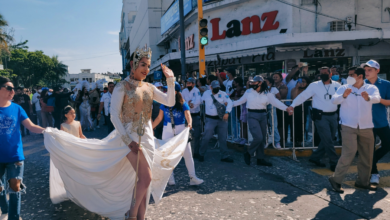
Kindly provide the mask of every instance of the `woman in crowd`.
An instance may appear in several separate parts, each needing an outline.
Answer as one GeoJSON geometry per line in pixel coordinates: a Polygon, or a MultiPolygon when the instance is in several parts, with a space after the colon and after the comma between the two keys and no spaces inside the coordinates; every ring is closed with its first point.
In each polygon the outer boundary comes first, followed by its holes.
{"type": "MultiPolygon", "coordinates": [[[[288,89],[286,85],[283,82],[283,78],[281,73],[279,72],[277,72],[271,75],[274,81],[274,85],[276,89],[278,89],[280,96],[276,97],[277,98],[280,100],[282,100],[286,99],[288,93],[288,89]]],[[[283,121],[284,117],[283,114],[284,114],[282,110],[277,109],[276,111],[278,123],[278,129],[281,140],[281,143],[279,144],[283,145],[284,136],[288,136],[288,134],[283,135],[284,133],[284,125],[283,121]]]]}
{"type": "MultiPolygon", "coordinates": [[[[268,118],[269,128],[270,138],[268,142],[268,144],[273,144],[273,146],[277,148],[281,148],[280,141],[280,135],[278,129],[278,121],[276,108],[269,104],[267,107],[268,118]],[[273,122],[273,127],[272,125],[273,122]]],[[[275,87],[273,77],[269,77],[264,80],[267,84],[270,91],[270,93],[274,94],[277,99],[280,99],[280,95],[279,90],[275,87]]]]}
{"type": "Polygon", "coordinates": [[[77,99],[79,103],[81,103],[79,108],[80,112],[80,121],[82,126],[84,130],[88,129],[89,132],[92,128],[93,130],[93,123],[91,117],[91,107],[89,103],[89,99],[90,99],[88,91],[86,87],[83,87],[80,93],[79,92],[79,96],[77,99]]]}
{"type": "Polygon", "coordinates": [[[40,102],[41,106],[41,107],[42,127],[44,128],[48,127],[52,127],[53,125],[53,118],[50,111],[49,113],[47,110],[47,101],[49,97],[47,88],[41,92],[40,102]]]}
{"type": "MultiPolygon", "coordinates": [[[[183,98],[181,94],[181,87],[176,81],[175,86],[175,105],[172,107],[168,107],[164,105],[160,105],[160,111],[158,117],[154,120],[152,125],[153,129],[164,119],[164,124],[162,136],[162,140],[166,140],[175,136],[180,133],[186,128],[185,124],[187,123],[190,130],[192,126],[192,120],[190,112],[190,108],[183,98]]],[[[189,141],[183,155],[190,179],[190,185],[201,185],[204,181],[196,176],[194,163],[192,155],[191,146],[189,141]]],[[[173,171],[168,182],[169,185],[175,185],[175,181],[173,171]]]]}
{"type": "MultiPolygon", "coordinates": [[[[309,111],[309,107],[311,106],[311,101],[305,101],[303,105],[297,106],[294,109],[294,118],[295,146],[302,146],[302,142],[305,140],[304,135],[305,128],[307,120],[307,116],[309,111]],[[302,115],[302,111],[303,113],[305,115],[302,115]]],[[[291,96],[293,100],[302,92],[308,87],[311,82],[311,81],[308,77],[304,76],[299,78],[295,88],[293,88],[291,92],[291,96]]]]}
{"type": "Polygon", "coordinates": [[[239,100],[233,102],[233,106],[243,105],[241,104],[247,103],[248,113],[248,119],[249,129],[253,137],[253,141],[248,148],[248,151],[244,155],[245,162],[249,165],[272,166],[271,162],[266,162],[264,152],[264,146],[266,141],[267,125],[267,106],[269,103],[283,111],[287,110],[287,106],[274,97],[276,96],[269,92],[268,86],[263,77],[258,75],[253,78],[249,83],[249,88],[245,93],[239,100]]]}

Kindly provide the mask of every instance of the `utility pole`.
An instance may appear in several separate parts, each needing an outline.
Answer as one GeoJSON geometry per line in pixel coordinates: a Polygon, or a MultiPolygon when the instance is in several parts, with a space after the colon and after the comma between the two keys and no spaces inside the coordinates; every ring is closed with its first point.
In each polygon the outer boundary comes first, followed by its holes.
{"type": "MultiPolygon", "coordinates": [[[[198,43],[199,47],[199,77],[201,78],[206,74],[205,69],[206,71],[205,54],[205,49],[203,44],[201,43],[202,35],[199,34],[199,39],[198,43]]],[[[203,18],[203,0],[198,0],[198,20],[199,28],[198,33],[200,33],[201,29],[201,24],[200,26],[201,21],[203,18]]],[[[207,26],[207,23],[206,24],[207,26]]]]}
{"type": "Polygon", "coordinates": [[[182,80],[186,80],[186,54],[185,35],[184,16],[184,5],[183,0],[179,0],[179,6],[180,24],[180,38],[181,60],[181,64],[182,80]]]}

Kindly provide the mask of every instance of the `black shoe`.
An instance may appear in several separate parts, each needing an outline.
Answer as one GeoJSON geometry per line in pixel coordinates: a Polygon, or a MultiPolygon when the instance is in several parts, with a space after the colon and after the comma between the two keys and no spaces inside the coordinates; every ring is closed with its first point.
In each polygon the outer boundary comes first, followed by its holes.
{"type": "Polygon", "coordinates": [[[321,161],[312,160],[314,159],[309,159],[309,162],[314,163],[316,166],[321,167],[326,167],[326,165],[325,164],[320,162],[321,161]]]}
{"type": "Polygon", "coordinates": [[[257,161],[257,165],[260,166],[272,166],[272,163],[265,161],[267,160],[262,159],[258,159],[257,161]]]}
{"type": "Polygon", "coordinates": [[[193,155],[193,158],[197,159],[197,157],[198,159],[200,155],[196,153],[193,155]]]}
{"type": "Polygon", "coordinates": [[[204,156],[199,155],[198,158],[199,163],[200,162],[204,162],[204,156]]]}
{"type": "Polygon", "coordinates": [[[330,165],[330,169],[333,173],[334,171],[335,173],[336,165],[330,165]]]}
{"type": "Polygon", "coordinates": [[[250,160],[251,158],[249,153],[247,152],[245,153],[244,154],[244,160],[247,165],[250,165],[250,160]]]}
{"type": "Polygon", "coordinates": [[[334,178],[330,177],[328,179],[331,185],[334,190],[335,191],[339,193],[344,193],[344,189],[340,186],[342,185],[337,183],[332,179],[334,178]]]}
{"type": "Polygon", "coordinates": [[[228,157],[220,160],[222,162],[233,163],[234,161],[232,158],[228,157]]]}
{"type": "Polygon", "coordinates": [[[372,184],[370,184],[366,186],[355,183],[355,184],[354,186],[358,188],[367,189],[371,191],[377,191],[377,186],[376,186],[372,184]]]}

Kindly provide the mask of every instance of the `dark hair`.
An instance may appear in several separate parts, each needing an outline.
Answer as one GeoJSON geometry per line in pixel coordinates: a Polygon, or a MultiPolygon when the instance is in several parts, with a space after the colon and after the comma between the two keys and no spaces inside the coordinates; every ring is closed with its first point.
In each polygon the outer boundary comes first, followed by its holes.
{"type": "Polygon", "coordinates": [[[358,66],[355,70],[355,75],[356,73],[359,77],[359,75],[363,75],[363,79],[365,79],[365,70],[363,68],[359,67],[358,66]]]}
{"type": "Polygon", "coordinates": [[[63,109],[61,117],[61,121],[63,122],[67,121],[67,119],[65,115],[69,113],[69,111],[73,109],[74,110],[69,104],[68,106],[67,106],[63,109]]]}
{"type": "Polygon", "coordinates": [[[22,87],[18,87],[17,86],[16,91],[18,90],[22,90],[22,92],[24,88],[22,87]]]}
{"type": "Polygon", "coordinates": [[[0,86],[2,86],[7,83],[12,81],[8,78],[0,76],[0,86]]]}
{"type": "Polygon", "coordinates": [[[204,86],[208,83],[206,83],[206,78],[200,78],[198,79],[202,86],[204,86]]]}
{"type": "MultiPolygon", "coordinates": [[[[113,83],[115,82],[110,82],[109,81],[108,86],[112,84],[116,85],[113,83]]],[[[106,87],[105,87],[105,88],[109,89],[106,87]]]]}
{"type": "Polygon", "coordinates": [[[42,91],[40,95],[43,100],[44,103],[47,103],[48,95],[47,96],[48,90],[47,91],[46,89],[42,91]]]}
{"type": "Polygon", "coordinates": [[[306,76],[303,76],[299,78],[306,80],[307,86],[311,83],[311,79],[310,78],[306,76]]]}
{"type": "Polygon", "coordinates": [[[210,82],[211,82],[217,79],[218,78],[214,75],[208,75],[208,77],[207,77],[210,82]]]}
{"type": "Polygon", "coordinates": [[[265,80],[269,81],[271,85],[271,87],[274,87],[274,81],[272,77],[267,77],[265,80]]]}
{"type": "Polygon", "coordinates": [[[243,81],[244,80],[240,77],[236,77],[238,78],[234,78],[234,82],[235,82],[241,87],[243,87],[244,86],[243,81]]]}
{"type": "Polygon", "coordinates": [[[180,92],[177,92],[175,96],[175,106],[174,104],[173,109],[175,109],[181,111],[183,109],[184,101],[184,100],[180,92]]]}
{"type": "Polygon", "coordinates": [[[349,68],[348,67],[348,71],[353,71],[351,70],[355,71],[357,68],[358,67],[353,66],[349,68]]]}
{"type": "Polygon", "coordinates": [[[108,90],[108,87],[104,87],[103,91],[104,90],[108,90]]]}
{"type": "Polygon", "coordinates": [[[133,52],[130,57],[130,61],[133,61],[134,53],[136,52],[133,52]]]}
{"type": "MultiPolygon", "coordinates": [[[[226,72],[230,73],[233,77],[236,77],[236,69],[232,67],[228,68],[226,68],[226,72]]],[[[229,80],[231,80],[230,78],[229,80]]]]}
{"type": "MultiPolygon", "coordinates": [[[[79,94],[79,100],[77,100],[82,102],[83,101],[82,97],[85,95],[84,90],[85,88],[86,90],[86,87],[82,87],[82,89],[79,94]]],[[[87,94],[87,95],[89,99],[89,94],[87,94]]]]}
{"type": "Polygon", "coordinates": [[[320,70],[326,69],[328,72],[329,74],[330,72],[330,68],[326,66],[322,67],[321,66],[320,70]]]}
{"type": "Polygon", "coordinates": [[[268,92],[269,90],[267,83],[264,81],[263,81],[260,87],[260,89],[259,93],[268,92]]]}
{"type": "Polygon", "coordinates": [[[272,78],[274,75],[278,75],[283,81],[283,77],[281,73],[280,72],[276,72],[272,74],[272,78]]]}

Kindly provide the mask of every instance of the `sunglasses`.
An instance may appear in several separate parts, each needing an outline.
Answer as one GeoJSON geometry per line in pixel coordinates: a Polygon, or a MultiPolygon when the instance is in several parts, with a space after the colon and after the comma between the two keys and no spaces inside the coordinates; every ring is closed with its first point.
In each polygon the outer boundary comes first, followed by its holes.
{"type": "Polygon", "coordinates": [[[16,88],[9,86],[1,86],[0,88],[4,88],[3,87],[7,89],[8,91],[12,91],[16,88]]]}

